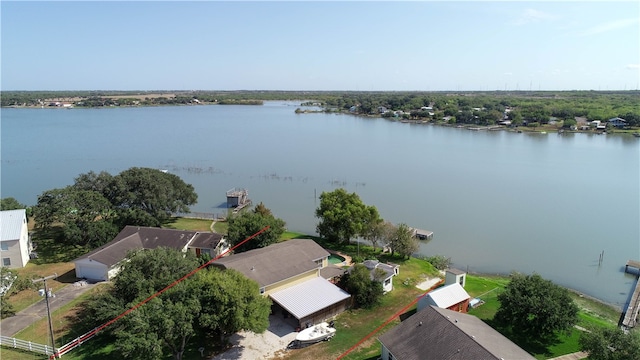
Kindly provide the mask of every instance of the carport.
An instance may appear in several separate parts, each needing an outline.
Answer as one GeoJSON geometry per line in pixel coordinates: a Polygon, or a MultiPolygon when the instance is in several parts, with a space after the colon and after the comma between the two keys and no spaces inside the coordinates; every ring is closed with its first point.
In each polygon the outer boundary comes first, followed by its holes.
{"type": "Polygon", "coordinates": [[[311,325],[322,322],[335,316],[346,310],[350,302],[351,295],[320,276],[277,292],[270,294],[270,298],[277,304],[298,320],[299,327],[304,328],[311,325]]]}

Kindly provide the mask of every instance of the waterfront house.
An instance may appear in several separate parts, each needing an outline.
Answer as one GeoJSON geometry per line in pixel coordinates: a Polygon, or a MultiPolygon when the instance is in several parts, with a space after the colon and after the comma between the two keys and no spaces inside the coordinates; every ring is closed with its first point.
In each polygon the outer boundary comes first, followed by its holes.
{"type": "Polygon", "coordinates": [[[25,209],[18,209],[16,210],[10,210],[0,211],[0,256],[2,260],[1,266],[9,268],[21,268],[27,265],[30,258],[31,251],[33,250],[28,231],[27,218],[25,209]]]}
{"type": "Polygon", "coordinates": [[[399,265],[387,263],[381,263],[377,260],[365,260],[363,264],[370,272],[371,280],[379,280],[382,284],[384,293],[391,291],[393,288],[393,277],[399,275],[399,265]]]}
{"type": "Polygon", "coordinates": [[[627,123],[625,119],[619,117],[616,117],[609,119],[608,122],[610,125],[619,128],[623,128],[627,126],[627,123]]]}
{"type": "Polygon", "coordinates": [[[590,122],[590,126],[596,128],[596,130],[605,130],[606,128],[606,123],[603,122],[599,120],[595,120],[590,122]]]}
{"type": "Polygon", "coordinates": [[[430,292],[423,296],[418,300],[417,309],[418,312],[430,306],[436,306],[440,308],[447,309],[462,313],[466,313],[468,309],[470,298],[470,296],[458,282],[449,284],[430,292]]]}
{"type": "Polygon", "coordinates": [[[432,306],[429,306],[407,318],[398,325],[378,338],[381,344],[381,360],[416,360],[420,359],[479,360],[534,360],[532,356],[478,318],[474,316],[432,306]]]}
{"type": "Polygon", "coordinates": [[[274,304],[274,313],[281,312],[286,316],[290,315],[296,319],[298,328],[324,321],[344,311],[349,306],[351,295],[333,284],[322,276],[322,270],[329,267],[328,252],[312,240],[304,239],[292,239],[265,247],[236,254],[215,261],[210,265],[225,269],[233,269],[240,272],[258,283],[261,294],[270,298],[274,304]]]}
{"type": "Polygon", "coordinates": [[[183,252],[191,251],[198,256],[207,254],[214,258],[227,250],[227,243],[222,235],[209,232],[201,232],[148,227],[126,226],[112,241],[74,260],[76,277],[99,281],[107,281],[111,279],[119,272],[121,263],[125,260],[128,253],[132,251],[144,249],[148,250],[163,247],[171,248],[183,252]]]}

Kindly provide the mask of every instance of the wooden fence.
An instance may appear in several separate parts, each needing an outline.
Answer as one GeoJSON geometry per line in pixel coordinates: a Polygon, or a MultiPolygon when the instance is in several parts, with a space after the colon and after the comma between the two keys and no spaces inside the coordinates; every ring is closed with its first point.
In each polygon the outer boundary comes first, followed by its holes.
{"type": "Polygon", "coordinates": [[[43,354],[50,355],[54,354],[54,350],[51,346],[45,345],[23,340],[5,336],[0,336],[0,345],[7,347],[15,348],[32,352],[43,354]]]}

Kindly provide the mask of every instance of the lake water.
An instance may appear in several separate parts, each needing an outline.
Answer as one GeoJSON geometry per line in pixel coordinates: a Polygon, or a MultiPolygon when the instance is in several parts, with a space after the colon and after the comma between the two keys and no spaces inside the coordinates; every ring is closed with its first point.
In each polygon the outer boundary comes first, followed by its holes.
{"type": "Polygon", "coordinates": [[[434,240],[421,246],[421,254],[449,256],[457,268],[484,273],[535,272],[555,282],[622,307],[627,300],[635,278],[622,272],[628,259],[640,259],[640,140],[631,136],[572,134],[567,135],[472,131],[428,125],[418,125],[332,114],[294,114],[297,103],[269,102],[262,106],[200,106],[96,109],[1,109],[1,197],[13,197],[32,206],[42,191],[71,184],[79,173],[105,170],[114,175],[134,165],[168,170],[194,185],[200,199],[192,211],[222,213],[226,190],[235,187],[248,188],[251,200],[264,203],[294,231],[315,234],[317,195],[341,187],[357,192],[365,203],[376,206],[384,219],[435,232],[434,240]],[[598,265],[601,252],[605,261],[598,265]]]}

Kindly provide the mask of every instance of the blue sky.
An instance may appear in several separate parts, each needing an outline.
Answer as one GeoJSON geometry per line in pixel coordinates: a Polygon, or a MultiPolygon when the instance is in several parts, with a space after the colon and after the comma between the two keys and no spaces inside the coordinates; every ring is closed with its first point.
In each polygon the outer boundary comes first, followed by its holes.
{"type": "Polygon", "coordinates": [[[394,2],[364,1],[232,2],[212,1],[190,2],[59,2],[1,1],[1,90],[397,90],[437,91],[442,90],[631,90],[640,87],[640,2],[544,1],[445,2],[427,1],[394,2]]]}

